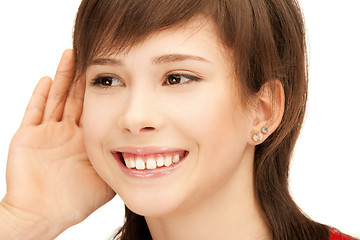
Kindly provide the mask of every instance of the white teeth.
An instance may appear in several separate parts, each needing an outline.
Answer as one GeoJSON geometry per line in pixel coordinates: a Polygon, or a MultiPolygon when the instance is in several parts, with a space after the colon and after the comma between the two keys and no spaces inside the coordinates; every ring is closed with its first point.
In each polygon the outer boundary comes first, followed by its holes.
{"type": "Polygon", "coordinates": [[[134,160],[132,159],[125,159],[125,163],[127,167],[131,169],[131,168],[135,168],[136,166],[136,164],[134,160]]]}
{"type": "Polygon", "coordinates": [[[167,156],[165,159],[164,163],[166,167],[168,167],[172,165],[172,157],[171,156],[167,156]]]}
{"type": "Polygon", "coordinates": [[[125,163],[128,168],[131,168],[130,164],[130,160],[125,159],[125,163]]]}
{"type": "Polygon", "coordinates": [[[136,169],[139,170],[144,170],[145,168],[145,162],[141,159],[136,159],[136,163],[135,161],[136,165],[136,169]]]}
{"type": "Polygon", "coordinates": [[[134,160],[130,160],[130,166],[131,168],[135,168],[136,166],[136,164],[134,160]]]}
{"type": "Polygon", "coordinates": [[[164,158],[162,157],[157,158],[157,162],[156,160],[157,164],[157,167],[163,167],[164,165],[164,158]]]}
{"type": "Polygon", "coordinates": [[[175,155],[173,159],[172,160],[173,163],[178,163],[180,159],[179,155],[175,155]]]}
{"type": "Polygon", "coordinates": [[[155,159],[151,158],[147,160],[146,164],[146,168],[149,169],[156,169],[157,164],[156,163],[155,159]]]}
{"type": "Polygon", "coordinates": [[[134,160],[130,160],[130,166],[131,168],[135,168],[136,166],[136,164],[134,160]]]}
{"type": "Polygon", "coordinates": [[[135,159],[132,157],[124,158],[124,161],[127,168],[132,169],[137,168],[135,169],[140,170],[151,169],[151,170],[162,167],[169,167],[173,164],[175,164],[179,162],[180,161],[180,157],[177,153],[173,156],[158,156],[157,158],[153,157],[148,158],[148,159],[140,157],[136,157],[135,159]]]}

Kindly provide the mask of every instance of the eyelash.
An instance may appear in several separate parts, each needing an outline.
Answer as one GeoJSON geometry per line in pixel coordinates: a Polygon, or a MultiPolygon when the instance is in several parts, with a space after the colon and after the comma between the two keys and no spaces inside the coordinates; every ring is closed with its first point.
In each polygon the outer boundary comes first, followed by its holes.
{"type": "Polygon", "coordinates": [[[188,74],[178,73],[170,73],[165,76],[164,85],[175,86],[179,86],[187,84],[190,84],[194,82],[198,82],[198,81],[202,80],[200,77],[188,74]],[[171,77],[174,78],[185,78],[188,80],[182,83],[178,83],[174,84],[168,83],[171,77]]]}
{"type": "MultiPolygon", "coordinates": [[[[174,86],[179,86],[183,85],[188,84],[202,80],[201,77],[196,76],[188,74],[176,73],[168,73],[164,78],[163,85],[174,86]],[[182,77],[183,78],[187,79],[185,82],[172,84],[168,82],[171,78],[180,78],[180,82],[182,77]]],[[[106,88],[116,87],[116,86],[112,86],[111,87],[112,81],[116,80],[122,83],[118,85],[117,86],[121,86],[126,85],[120,81],[122,80],[115,76],[101,75],[100,75],[91,80],[90,84],[93,86],[97,87],[106,88]],[[106,80],[111,81],[110,85],[106,85],[104,81],[108,81],[106,80]]]]}
{"type": "MultiPolygon", "coordinates": [[[[111,86],[111,85],[115,79],[116,80],[120,82],[122,81],[117,77],[115,76],[104,75],[100,75],[91,80],[91,83],[90,81],[91,86],[99,87],[104,88],[108,88],[113,87],[115,86],[111,86]],[[110,85],[106,85],[105,82],[105,81],[109,81],[110,85]]],[[[119,86],[125,85],[122,83],[119,86]]]]}

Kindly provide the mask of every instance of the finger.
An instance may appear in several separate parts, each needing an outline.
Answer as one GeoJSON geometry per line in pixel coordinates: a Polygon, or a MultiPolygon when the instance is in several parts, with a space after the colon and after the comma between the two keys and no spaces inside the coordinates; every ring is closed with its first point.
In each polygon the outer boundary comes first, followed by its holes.
{"type": "Polygon", "coordinates": [[[73,121],[79,124],[80,118],[82,113],[84,97],[85,87],[85,79],[81,78],[77,83],[72,86],[70,92],[68,96],[65,104],[64,111],[62,119],[65,120],[73,121]]]}
{"type": "Polygon", "coordinates": [[[51,78],[47,77],[42,77],[44,78],[40,79],[31,97],[24,115],[21,125],[22,126],[37,125],[41,123],[43,118],[44,109],[45,109],[46,102],[52,82],[51,78]]]}
{"type": "Polygon", "coordinates": [[[43,121],[47,121],[52,120],[57,121],[61,120],[64,108],[66,98],[73,79],[73,64],[74,66],[73,51],[71,50],[66,50],[63,54],[60,62],[47,100],[44,114],[43,121]]]}

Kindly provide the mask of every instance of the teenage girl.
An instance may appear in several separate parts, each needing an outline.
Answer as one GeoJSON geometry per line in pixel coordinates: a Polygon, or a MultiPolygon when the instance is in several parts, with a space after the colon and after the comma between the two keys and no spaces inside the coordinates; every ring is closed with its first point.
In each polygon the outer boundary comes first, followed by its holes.
{"type": "Polygon", "coordinates": [[[313,221],[303,214],[291,197],[288,188],[288,174],[290,158],[303,121],[307,96],[306,50],[302,15],[297,2],[292,0],[119,0],[109,1],[83,0],[78,12],[74,30],[73,50],[65,51],[53,82],[47,76],[40,80],[28,105],[23,121],[10,146],[7,170],[7,192],[0,205],[0,239],[52,239],[71,226],[78,223],[118,194],[126,205],[126,222],[114,238],[135,240],[242,239],[285,240],[302,239],[321,240],[350,238],[325,225],[313,221]]]}

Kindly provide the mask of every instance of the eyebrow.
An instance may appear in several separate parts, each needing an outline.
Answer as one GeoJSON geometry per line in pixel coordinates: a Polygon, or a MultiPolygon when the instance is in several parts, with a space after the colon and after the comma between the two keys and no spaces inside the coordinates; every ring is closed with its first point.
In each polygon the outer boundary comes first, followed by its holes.
{"type": "Polygon", "coordinates": [[[202,57],[193,55],[181,54],[166,54],[168,55],[164,55],[157,57],[153,58],[152,62],[155,64],[161,64],[175,62],[190,60],[200,61],[209,63],[210,61],[202,57]]]}
{"type": "MultiPolygon", "coordinates": [[[[153,58],[152,61],[153,64],[163,64],[175,62],[185,61],[189,60],[206,62],[209,63],[210,61],[202,57],[193,55],[183,54],[166,54],[168,55],[164,55],[157,57],[153,58]]],[[[95,59],[91,60],[89,65],[118,65],[122,67],[123,63],[120,59],[110,58],[98,58],[100,59],[95,59]]]]}
{"type": "Polygon", "coordinates": [[[100,58],[96,59],[92,59],[89,64],[90,65],[123,65],[122,61],[117,59],[111,58],[100,58]]]}

